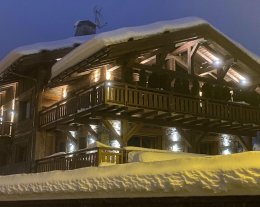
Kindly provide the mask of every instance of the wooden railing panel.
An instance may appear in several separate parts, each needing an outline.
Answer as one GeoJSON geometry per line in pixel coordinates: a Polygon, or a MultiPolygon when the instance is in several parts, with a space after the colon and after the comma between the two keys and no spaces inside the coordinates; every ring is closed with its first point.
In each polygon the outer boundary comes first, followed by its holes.
{"type": "Polygon", "coordinates": [[[70,170],[84,167],[97,166],[102,162],[106,162],[115,164],[119,164],[123,163],[123,151],[122,149],[112,148],[94,148],[92,149],[87,149],[78,151],[73,153],[69,153],[65,155],[61,155],[52,157],[49,157],[39,160],[36,161],[36,166],[35,171],[38,172],[43,172],[57,170],[70,170]]]}
{"type": "Polygon", "coordinates": [[[223,101],[205,99],[200,97],[183,96],[182,94],[175,94],[157,90],[137,87],[135,86],[122,83],[113,82],[105,82],[89,89],[69,99],[59,103],[41,112],[40,117],[40,127],[66,117],[105,103],[129,106],[149,109],[168,112],[172,112],[197,116],[220,119],[230,121],[235,121],[243,123],[251,123],[260,124],[260,109],[245,105],[229,102],[221,102],[223,101]]]}
{"type": "Polygon", "coordinates": [[[104,85],[93,86],[92,88],[73,97],[62,101],[41,112],[40,115],[40,126],[44,126],[45,125],[75,114],[82,111],[98,105],[103,103],[104,101],[104,85]]]}

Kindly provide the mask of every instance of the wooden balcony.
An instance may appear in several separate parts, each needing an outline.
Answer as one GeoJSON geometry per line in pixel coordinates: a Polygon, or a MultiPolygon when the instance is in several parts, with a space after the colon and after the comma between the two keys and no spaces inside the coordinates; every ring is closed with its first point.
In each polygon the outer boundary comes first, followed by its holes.
{"type": "MultiPolygon", "coordinates": [[[[218,120],[223,121],[226,123],[231,123],[231,127],[235,129],[240,126],[246,129],[250,127],[256,131],[260,130],[260,108],[252,107],[248,105],[231,102],[226,102],[220,101],[181,95],[159,90],[150,89],[122,83],[107,81],[95,86],[94,86],[72,97],[58,103],[40,112],[40,127],[47,127],[57,122],[75,118],[87,113],[90,114],[98,109],[102,109],[103,112],[105,106],[116,106],[125,108],[126,110],[135,109],[142,109],[146,111],[157,111],[159,114],[166,113],[173,115],[182,115],[192,117],[201,118],[209,120],[218,120]]],[[[194,119],[188,119],[195,121],[194,119]]]]}
{"type": "Polygon", "coordinates": [[[56,170],[70,170],[84,167],[99,166],[99,164],[104,162],[114,164],[122,164],[123,162],[123,149],[113,148],[98,147],[100,148],[86,149],[77,151],[73,153],[69,153],[67,154],[48,157],[41,159],[36,161],[35,171],[38,172],[44,172],[56,170]]]}

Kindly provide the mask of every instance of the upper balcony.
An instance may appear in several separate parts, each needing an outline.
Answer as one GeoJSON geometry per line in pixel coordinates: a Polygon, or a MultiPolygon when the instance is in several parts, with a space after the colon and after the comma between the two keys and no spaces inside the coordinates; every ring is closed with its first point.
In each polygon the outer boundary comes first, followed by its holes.
{"type": "Polygon", "coordinates": [[[102,117],[109,116],[114,119],[127,119],[131,121],[140,121],[153,124],[157,124],[165,126],[178,126],[188,128],[200,129],[223,133],[230,133],[244,135],[253,135],[260,130],[260,108],[254,107],[239,103],[206,99],[199,97],[186,96],[179,94],[132,85],[110,81],[106,81],[82,91],[75,95],[57,103],[41,111],[39,125],[42,128],[51,128],[57,124],[57,122],[61,123],[76,122],[77,118],[84,116],[98,116],[102,117]]]}

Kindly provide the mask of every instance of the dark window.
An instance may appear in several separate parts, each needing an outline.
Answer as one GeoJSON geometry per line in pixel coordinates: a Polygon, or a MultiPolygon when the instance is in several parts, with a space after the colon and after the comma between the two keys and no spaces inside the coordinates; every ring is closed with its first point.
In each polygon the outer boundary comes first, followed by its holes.
{"type": "Polygon", "coordinates": [[[131,138],[128,142],[128,146],[132,146],[148,148],[155,148],[153,149],[157,148],[157,149],[161,148],[160,139],[157,137],[138,136],[135,136],[131,138]]]}
{"type": "Polygon", "coordinates": [[[0,152],[0,166],[3,166],[7,164],[8,162],[8,157],[7,153],[3,152],[0,152]]]}
{"type": "Polygon", "coordinates": [[[16,163],[23,162],[25,162],[27,158],[27,146],[25,145],[18,145],[16,146],[15,161],[16,163]]]}
{"type": "Polygon", "coordinates": [[[29,119],[31,115],[31,105],[29,101],[20,101],[19,104],[19,119],[20,121],[25,119],[29,119]]]}

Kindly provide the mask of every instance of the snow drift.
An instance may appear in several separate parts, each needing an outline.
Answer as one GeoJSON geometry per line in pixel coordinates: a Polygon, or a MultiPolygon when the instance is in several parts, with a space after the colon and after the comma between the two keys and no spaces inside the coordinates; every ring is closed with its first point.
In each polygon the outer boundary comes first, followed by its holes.
{"type": "MultiPolygon", "coordinates": [[[[59,171],[31,174],[25,174],[5,176],[0,177],[0,200],[7,200],[58,199],[81,198],[101,198],[118,197],[181,196],[209,196],[232,195],[260,195],[260,152],[246,152],[238,154],[213,156],[193,156],[187,157],[173,156],[172,160],[148,162],[143,158],[144,162],[140,162],[109,166],[83,168],[69,171],[59,171]]],[[[155,156],[163,152],[146,152],[150,153],[148,158],[155,156]]]]}

